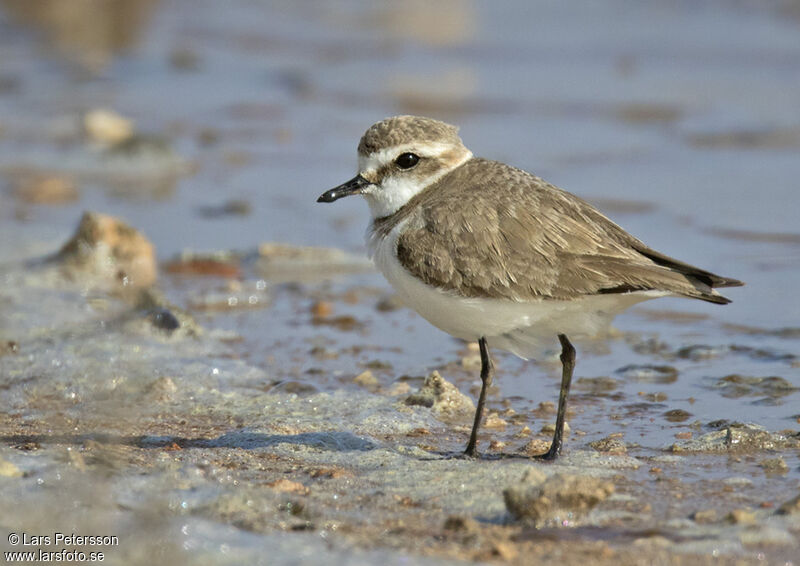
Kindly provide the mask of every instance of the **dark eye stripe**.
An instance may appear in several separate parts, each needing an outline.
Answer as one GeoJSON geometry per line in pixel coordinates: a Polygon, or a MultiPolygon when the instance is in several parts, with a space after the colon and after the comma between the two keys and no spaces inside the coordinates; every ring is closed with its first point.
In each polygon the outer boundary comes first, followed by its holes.
{"type": "Polygon", "coordinates": [[[405,152],[400,155],[395,159],[395,163],[399,168],[404,169],[409,169],[414,167],[419,161],[419,156],[413,153],[409,152],[405,152]]]}

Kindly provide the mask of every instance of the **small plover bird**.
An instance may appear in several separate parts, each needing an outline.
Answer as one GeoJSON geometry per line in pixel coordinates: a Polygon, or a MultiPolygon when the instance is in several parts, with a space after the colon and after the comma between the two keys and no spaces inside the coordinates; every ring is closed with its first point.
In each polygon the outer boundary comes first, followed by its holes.
{"type": "Polygon", "coordinates": [[[466,454],[474,457],[488,387],[492,384],[494,370],[489,351],[490,345],[527,358],[558,338],[561,347],[562,377],[555,432],[549,451],[539,457],[552,460],[560,453],[567,399],[575,363],[575,350],[568,337],[586,337],[600,334],[617,314],[637,303],[657,297],[680,296],[720,304],[731,302],[714,289],[744,284],[738,280],[720,276],[679,261],[647,247],[585,201],[529,173],[497,161],[474,157],[462,142],[454,126],[433,119],[400,115],[376,123],[365,132],[358,145],[358,175],[321,195],[317,201],[330,203],[348,195],[364,195],[373,215],[366,239],[374,262],[405,303],[438,328],[458,338],[479,343],[482,385],[466,454]]]}

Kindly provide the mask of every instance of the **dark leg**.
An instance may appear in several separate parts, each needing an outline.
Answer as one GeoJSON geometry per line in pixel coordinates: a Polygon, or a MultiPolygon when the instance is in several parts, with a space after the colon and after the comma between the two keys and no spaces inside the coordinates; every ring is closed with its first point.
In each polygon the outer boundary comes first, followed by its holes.
{"type": "Polygon", "coordinates": [[[576,351],[565,334],[559,334],[558,337],[562,347],[562,351],[560,357],[562,364],[562,379],[557,414],[556,426],[552,443],[549,451],[540,457],[545,460],[553,460],[557,458],[561,450],[566,408],[566,403],[570,387],[576,359],[576,351]]]}
{"type": "Polygon", "coordinates": [[[480,338],[479,343],[482,364],[481,371],[481,375],[482,385],[477,405],[473,427],[465,453],[468,456],[473,457],[477,456],[477,452],[476,448],[478,431],[481,423],[487,390],[491,386],[494,370],[492,361],[489,355],[488,347],[485,338],[480,338]]]}

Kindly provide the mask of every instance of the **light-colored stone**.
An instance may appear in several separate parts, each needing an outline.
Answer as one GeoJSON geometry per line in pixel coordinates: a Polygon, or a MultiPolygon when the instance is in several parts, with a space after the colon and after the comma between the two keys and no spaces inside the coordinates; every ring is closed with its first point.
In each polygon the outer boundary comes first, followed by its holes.
{"type": "Polygon", "coordinates": [[[474,414],[475,406],[472,399],[462,393],[451,383],[445,380],[437,371],[433,371],[425,380],[420,390],[406,398],[406,405],[419,405],[430,407],[438,417],[446,419],[460,419],[474,414]]]}
{"type": "Polygon", "coordinates": [[[94,109],[85,114],[83,122],[84,128],[89,138],[94,142],[106,145],[115,145],[131,138],[134,133],[134,126],[132,120],[126,118],[114,111],[106,109],[94,109]]]}
{"type": "Polygon", "coordinates": [[[85,212],[75,233],[58,253],[58,258],[69,275],[78,277],[82,275],[100,279],[98,286],[148,287],[155,282],[157,275],[157,267],[154,247],[141,233],[123,221],[113,216],[92,212],[85,212]]]}
{"type": "Polygon", "coordinates": [[[588,476],[557,474],[544,479],[541,471],[530,469],[519,483],[506,489],[503,493],[507,509],[515,518],[530,521],[538,526],[559,524],[565,526],[573,523],[614,492],[614,484],[607,480],[588,476]]]}

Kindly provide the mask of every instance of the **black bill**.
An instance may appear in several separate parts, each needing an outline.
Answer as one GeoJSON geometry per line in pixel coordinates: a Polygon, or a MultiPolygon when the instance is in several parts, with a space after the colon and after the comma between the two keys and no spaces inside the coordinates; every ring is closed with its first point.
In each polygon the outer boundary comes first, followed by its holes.
{"type": "Polygon", "coordinates": [[[370,185],[371,183],[358,174],[356,177],[338,186],[323,193],[316,201],[328,203],[333,202],[341,198],[355,194],[359,194],[363,188],[370,185]]]}

